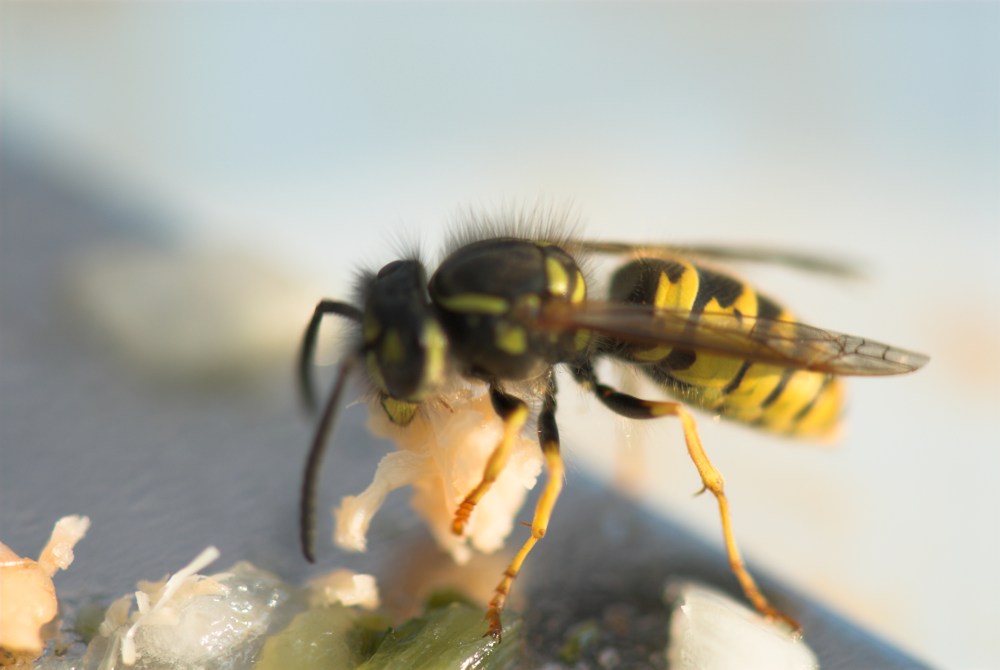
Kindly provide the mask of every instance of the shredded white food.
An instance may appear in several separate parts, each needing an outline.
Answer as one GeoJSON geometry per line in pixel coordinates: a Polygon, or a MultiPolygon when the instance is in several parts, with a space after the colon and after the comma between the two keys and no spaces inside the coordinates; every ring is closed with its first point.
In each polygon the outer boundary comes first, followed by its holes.
{"type": "Polygon", "coordinates": [[[486,462],[503,435],[503,422],[496,416],[484,386],[465,386],[443,397],[444,403],[427,403],[408,426],[393,425],[379,407],[372,408],[368,427],[375,435],[393,440],[399,449],[382,459],[368,488],[359,495],[345,497],[334,513],[335,526],[334,541],[347,550],[364,551],[369,523],[390,492],[408,484],[413,487],[412,507],[424,518],[437,542],[459,563],[468,562],[473,549],[488,554],[499,549],[513,528],[515,515],[522,505],[528,491],[535,485],[542,466],[542,459],[537,440],[519,435],[508,463],[488,493],[477,505],[467,525],[464,538],[453,535],[451,526],[455,512],[462,500],[480,482],[486,462]]]}
{"type": "Polygon", "coordinates": [[[212,563],[221,555],[215,546],[210,546],[205,549],[188,564],[172,575],[160,591],[155,594],[155,600],[150,608],[149,593],[139,590],[135,594],[139,615],[122,637],[121,644],[121,656],[124,664],[130,666],[134,665],[137,658],[134,637],[136,632],[149,616],[163,608],[177,593],[187,581],[194,578],[198,572],[212,563]]]}
{"type": "Polygon", "coordinates": [[[334,513],[335,525],[335,542],[340,547],[351,551],[364,552],[367,547],[367,534],[372,517],[381,507],[389,493],[394,490],[428,477],[434,474],[431,459],[424,455],[406,451],[400,451],[387,454],[379,463],[371,483],[359,496],[345,496],[334,513]]]}
{"type": "Polygon", "coordinates": [[[146,668],[171,668],[191,670],[213,667],[217,659],[237,657],[251,647],[250,643],[264,635],[273,621],[274,612],[292,596],[289,588],[275,576],[246,562],[236,563],[229,571],[205,576],[197,573],[219,557],[218,549],[210,546],[183,568],[168,578],[153,582],[140,581],[136,592],[118,599],[109,608],[99,630],[100,635],[92,640],[87,653],[101,659],[97,670],[110,670],[137,665],[146,668]]]}

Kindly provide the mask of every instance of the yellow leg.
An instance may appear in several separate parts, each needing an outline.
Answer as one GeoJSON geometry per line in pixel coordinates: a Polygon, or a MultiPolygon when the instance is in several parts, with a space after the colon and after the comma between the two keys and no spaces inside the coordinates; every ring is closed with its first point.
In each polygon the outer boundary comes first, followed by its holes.
{"type": "Polygon", "coordinates": [[[488,634],[499,640],[501,636],[502,626],[500,616],[512,584],[519,573],[526,558],[539,539],[544,537],[556,502],[562,489],[565,469],[558,448],[558,442],[552,442],[543,446],[546,459],[547,479],[545,487],[536,505],[531,526],[531,535],[523,544],[505,571],[502,579],[495,589],[495,593],[489,604],[486,616],[489,626],[488,634]]]}
{"type": "Polygon", "coordinates": [[[457,535],[463,534],[472,512],[477,504],[489,490],[506,465],[515,442],[528,417],[528,407],[521,401],[491,389],[494,396],[494,405],[504,422],[504,433],[499,443],[490,455],[479,483],[464,499],[457,509],[452,524],[452,532],[457,535]]]}
{"type": "Polygon", "coordinates": [[[598,382],[592,366],[586,365],[573,370],[574,375],[580,384],[593,392],[611,410],[623,416],[636,419],[648,419],[666,416],[674,416],[680,419],[689,455],[696,468],[703,483],[702,493],[707,489],[714,495],[718,503],[725,547],[730,567],[740,584],[746,596],[759,612],[770,618],[783,620],[795,629],[801,628],[798,623],[772,606],[764,596],[746,568],[734,537],[728,501],[724,492],[724,480],[721,474],[712,464],[703,449],[694,419],[683,404],[675,402],[646,400],[622,393],[598,382]]]}
{"type": "Polygon", "coordinates": [[[801,628],[796,621],[773,607],[762,593],[746,567],[734,536],[728,501],[724,491],[724,479],[720,472],[713,466],[703,448],[694,418],[681,403],[645,401],[650,403],[651,413],[655,416],[675,416],[680,419],[689,456],[697,469],[704,487],[699,493],[708,490],[714,495],[718,503],[725,547],[728,557],[730,567],[740,584],[746,596],[758,611],[770,618],[784,621],[795,629],[801,628]]]}

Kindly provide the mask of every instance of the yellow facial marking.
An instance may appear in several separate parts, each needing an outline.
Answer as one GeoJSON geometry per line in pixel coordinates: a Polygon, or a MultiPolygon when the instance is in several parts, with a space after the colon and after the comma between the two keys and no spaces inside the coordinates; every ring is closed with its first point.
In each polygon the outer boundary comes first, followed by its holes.
{"type": "Polygon", "coordinates": [[[394,329],[389,329],[384,335],[380,349],[381,359],[382,363],[396,365],[402,363],[405,358],[405,352],[399,332],[394,329]]]}
{"type": "Polygon", "coordinates": [[[439,303],[446,309],[453,312],[498,315],[509,311],[509,304],[505,299],[485,294],[465,293],[437,299],[439,303]]]}
{"type": "Polygon", "coordinates": [[[581,352],[585,350],[589,344],[591,339],[591,331],[587,329],[579,329],[574,336],[574,346],[576,351],[581,352]]]}

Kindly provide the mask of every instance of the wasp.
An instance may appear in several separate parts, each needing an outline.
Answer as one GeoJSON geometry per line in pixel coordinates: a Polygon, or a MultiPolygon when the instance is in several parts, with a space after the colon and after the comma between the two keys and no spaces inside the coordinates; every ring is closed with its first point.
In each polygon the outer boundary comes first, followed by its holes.
{"type": "Polygon", "coordinates": [[[454,377],[486,384],[492,407],[505,426],[478,483],[455,509],[451,529],[458,536],[505,465],[517,437],[533,416],[547,476],[535,508],[530,533],[504,572],[487,609],[488,634],[501,638],[501,610],[528,554],[545,534],[565,477],[556,416],[556,368],[562,368],[612,412],[634,420],[673,416],[680,421],[687,450],[706,490],[717,500],[728,561],[748,600],[764,615],[796,624],[769,603],[746,568],[735,540],[723,477],[706,456],[690,407],[765,430],[793,436],[823,436],[837,425],[843,404],[842,375],[880,376],[912,372],[927,363],[926,356],[869,340],[799,323],[783,306],[739,280],[704,265],[706,259],[765,261],[834,273],[846,273],[846,266],[801,254],[723,247],[679,247],[579,240],[565,236],[517,234],[459,238],[428,280],[426,267],[416,259],[398,259],[360,278],[355,303],[324,299],[318,303],[305,331],[299,358],[299,382],[306,405],[315,407],[312,370],[317,333],[324,316],[335,315],[354,323],[353,335],[323,409],[309,453],[301,496],[300,525],[303,554],[313,562],[315,500],[320,464],[347,379],[357,373],[368,382],[374,400],[391,422],[403,426],[454,377]],[[638,369],[674,399],[646,399],[625,393],[599,380],[595,363],[609,359],[638,369]],[[596,254],[620,258],[603,297],[590,297],[581,261],[596,254]]]}

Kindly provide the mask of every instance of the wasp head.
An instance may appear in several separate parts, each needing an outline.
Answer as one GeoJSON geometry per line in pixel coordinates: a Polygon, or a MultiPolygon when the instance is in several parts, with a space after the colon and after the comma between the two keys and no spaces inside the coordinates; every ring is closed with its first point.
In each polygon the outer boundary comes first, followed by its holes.
{"type": "Polygon", "coordinates": [[[382,406],[392,422],[403,425],[411,420],[420,402],[439,388],[445,376],[448,341],[427,293],[426,272],[422,264],[414,260],[397,260],[384,266],[367,284],[363,310],[362,327],[363,340],[362,353],[367,371],[382,399],[382,406]]]}

